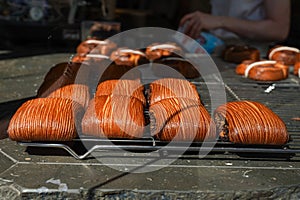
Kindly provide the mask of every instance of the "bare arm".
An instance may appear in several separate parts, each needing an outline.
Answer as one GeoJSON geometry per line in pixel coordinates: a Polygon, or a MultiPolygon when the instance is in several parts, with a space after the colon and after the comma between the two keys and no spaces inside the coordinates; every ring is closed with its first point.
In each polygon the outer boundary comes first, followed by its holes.
{"type": "Polygon", "coordinates": [[[266,11],[266,19],[259,21],[253,21],[240,19],[224,16],[215,16],[199,12],[195,12],[187,15],[182,18],[180,25],[182,25],[187,22],[189,22],[186,28],[186,34],[192,37],[197,37],[201,30],[210,30],[218,28],[223,28],[229,31],[233,32],[242,37],[245,37],[250,39],[272,41],[279,41],[284,40],[287,36],[289,31],[290,17],[290,1],[286,0],[265,0],[264,4],[266,11]]]}

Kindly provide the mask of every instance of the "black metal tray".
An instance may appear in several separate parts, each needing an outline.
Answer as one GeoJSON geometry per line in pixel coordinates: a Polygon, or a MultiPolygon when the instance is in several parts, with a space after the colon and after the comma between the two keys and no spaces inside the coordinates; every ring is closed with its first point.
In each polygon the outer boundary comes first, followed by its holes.
{"type": "Polygon", "coordinates": [[[208,142],[203,143],[201,142],[180,142],[172,141],[171,143],[163,141],[158,141],[151,137],[136,139],[113,139],[99,138],[84,136],[84,137],[65,142],[49,142],[19,141],[18,144],[26,147],[57,148],[62,149],[75,158],[81,160],[90,157],[93,152],[101,150],[115,151],[122,150],[139,153],[140,152],[157,152],[163,156],[170,154],[185,153],[192,153],[196,154],[202,151],[206,151],[211,154],[216,153],[222,153],[224,154],[229,153],[236,154],[240,156],[265,157],[269,157],[273,158],[278,157],[288,159],[299,154],[300,156],[300,146],[291,148],[289,144],[281,146],[271,145],[254,145],[234,144],[230,142],[217,141],[216,143],[208,142]]]}

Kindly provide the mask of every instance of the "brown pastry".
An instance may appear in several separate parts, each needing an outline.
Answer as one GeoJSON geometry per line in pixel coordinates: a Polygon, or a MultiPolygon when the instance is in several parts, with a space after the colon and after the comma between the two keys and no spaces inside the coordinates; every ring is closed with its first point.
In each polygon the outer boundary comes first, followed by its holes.
{"type": "Polygon", "coordinates": [[[199,77],[200,76],[199,72],[192,63],[182,58],[176,57],[170,57],[166,58],[160,59],[155,60],[153,65],[152,66],[152,67],[154,74],[160,77],[165,77],[169,76],[174,78],[175,77],[179,77],[177,78],[184,77],[190,79],[199,77]],[[175,69],[179,74],[170,70],[170,68],[175,69]]]}
{"type": "Polygon", "coordinates": [[[70,99],[78,103],[84,108],[86,109],[90,100],[90,95],[88,86],[84,85],[76,84],[70,84],[56,90],[49,94],[47,97],[50,97],[55,98],[53,97],[61,98],[70,99]]]}
{"type": "Polygon", "coordinates": [[[300,52],[299,49],[291,47],[285,46],[277,46],[273,48],[272,48],[269,53],[268,56],[269,60],[274,60],[279,61],[286,65],[294,65],[296,60],[296,54],[300,52]]]}
{"type": "Polygon", "coordinates": [[[154,60],[159,59],[163,57],[175,57],[180,56],[181,53],[182,55],[182,50],[179,46],[174,43],[165,43],[161,44],[159,43],[155,43],[150,45],[146,48],[146,57],[150,60],[154,60]]]}
{"type": "Polygon", "coordinates": [[[114,95],[119,96],[132,96],[140,100],[145,106],[146,104],[146,99],[144,95],[144,89],[143,85],[141,85],[140,81],[134,80],[125,80],[122,79],[118,80],[108,80],[103,82],[98,85],[95,95],[96,96],[114,95]]]}
{"type": "Polygon", "coordinates": [[[111,51],[117,47],[117,45],[113,42],[109,40],[103,40],[91,39],[87,39],[79,44],[76,50],[77,53],[80,54],[93,54],[108,55],[112,52],[111,51]]]}
{"type": "Polygon", "coordinates": [[[26,102],[18,109],[14,115],[11,120],[8,128],[8,132],[10,139],[18,141],[69,141],[78,136],[76,127],[80,126],[80,122],[84,113],[82,106],[75,102],[69,99],[55,98],[37,98],[26,102]]]}
{"type": "Polygon", "coordinates": [[[121,65],[117,65],[117,64],[113,62],[108,66],[100,77],[99,83],[100,83],[107,80],[117,80],[121,79],[134,80],[140,80],[142,75],[139,69],[134,68],[131,66],[121,65]]]}
{"type": "Polygon", "coordinates": [[[132,72],[128,73],[128,70],[112,70],[112,67],[110,65],[112,61],[105,59],[100,61],[95,62],[75,63],[74,62],[68,63],[60,63],[51,68],[49,72],[46,75],[42,84],[39,88],[37,93],[37,97],[45,97],[56,90],[67,85],[74,84],[74,83],[88,86],[90,94],[94,93],[99,82],[103,80],[115,79],[121,78],[125,73],[128,74],[126,78],[134,78],[133,76],[141,77],[139,73],[136,74],[134,70],[132,72]]]}
{"type": "Polygon", "coordinates": [[[238,102],[230,102],[226,104],[220,106],[215,110],[214,114],[214,118],[217,128],[217,132],[223,140],[228,141],[235,143],[242,144],[258,144],[279,145],[283,145],[288,142],[289,136],[285,125],[283,121],[271,110],[262,104],[257,102],[247,101],[242,101],[238,102]]]}
{"type": "Polygon", "coordinates": [[[118,65],[123,65],[132,67],[137,66],[141,63],[138,62],[143,58],[145,58],[145,54],[142,51],[125,48],[118,48],[117,50],[113,51],[110,57],[112,61],[113,61],[118,65]]]}
{"type": "Polygon", "coordinates": [[[201,102],[199,94],[198,94],[196,86],[190,82],[186,80],[182,79],[165,78],[163,79],[159,79],[155,81],[150,84],[149,103],[150,105],[155,103],[163,99],[176,97],[177,98],[179,97],[191,99],[199,103],[200,104],[201,102]]]}
{"type": "Polygon", "coordinates": [[[260,60],[260,54],[259,50],[253,47],[245,45],[244,46],[240,45],[231,45],[226,47],[223,53],[223,58],[225,61],[239,64],[245,60],[251,60],[256,61],[260,60]]]}
{"type": "Polygon", "coordinates": [[[82,121],[82,130],[83,134],[88,135],[100,137],[115,138],[139,138],[143,136],[145,124],[143,105],[143,103],[137,99],[133,97],[123,96],[98,96],[92,99],[82,121]]]}
{"type": "Polygon", "coordinates": [[[63,63],[59,63],[52,67],[46,75],[43,82],[42,83],[37,92],[37,97],[43,97],[47,96],[54,91],[64,86],[74,83],[79,69],[80,67],[87,68],[83,66],[82,67],[81,63],[69,63],[65,62],[63,63]]]}
{"type": "Polygon", "coordinates": [[[178,141],[204,141],[204,139],[215,140],[216,138],[216,134],[215,125],[206,109],[196,101],[184,98],[167,98],[169,99],[164,99],[151,105],[149,109],[150,117],[150,130],[152,135],[163,141],[169,141],[173,140],[178,141]]]}
{"type": "Polygon", "coordinates": [[[300,53],[297,53],[296,57],[296,61],[294,67],[294,75],[299,76],[300,78],[300,53]]]}
{"type": "Polygon", "coordinates": [[[242,74],[246,77],[254,80],[261,81],[277,81],[282,80],[287,78],[289,74],[289,67],[279,62],[273,61],[259,61],[257,62],[249,61],[248,60],[243,62],[236,67],[236,73],[241,75],[242,74]]]}

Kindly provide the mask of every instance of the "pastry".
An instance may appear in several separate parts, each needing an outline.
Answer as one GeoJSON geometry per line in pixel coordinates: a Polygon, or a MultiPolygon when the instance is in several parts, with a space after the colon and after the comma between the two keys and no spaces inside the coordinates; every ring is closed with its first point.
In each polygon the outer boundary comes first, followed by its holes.
{"type": "Polygon", "coordinates": [[[106,55],[110,55],[111,51],[117,47],[117,45],[113,42],[109,40],[102,40],[92,39],[88,39],[80,43],[76,49],[76,52],[79,54],[97,54],[106,55]]]}
{"type": "Polygon", "coordinates": [[[137,99],[133,97],[123,96],[98,96],[92,99],[82,121],[82,130],[83,134],[88,135],[99,137],[116,138],[139,138],[143,136],[144,128],[145,126],[144,109],[143,103],[137,99]]]}
{"type": "Polygon", "coordinates": [[[78,54],[74,55],[71,59],[71,62],[79,63],[94,62],[101,61],[106,59],[110,59],[108,58],[110,57],[102,54],[86,54],[80,53],[82,54],[78,54]]]}
{"type": "Polygon", "coordinates": [[[272,48],[269,53],[268,56],[269,60],[274,60],[279,61],[284,63],[282,64],[289,65],[294,65],[295,63],[296,58],[296,54],[300,52],[299,49],[291,47],[285,46],[277,46],[273,48],[272,48]]]}
{"type": "Polygon", "coordinates": [[[187,60],[179,57],[168,57],[166,58],[158,59],[154,61],[154,63],[152,67],[154,74],[160,77],[165,77],[169,76],[174,78],[175,77],[181,78],[180,77],[180,76],[189,79],[197,78],[201,75],[194,65],[187,60]],[[170,70],[170,68],[175,69],[179,74],[170,70]]]}
{"type": "Polygon", "coordinates": [[[44,97],[50,98],[48,97],[56,98],[54,97],[61,98],[70,99],[78,103],[84,108],[86,109],[90,100],[90,95],[88,86],[84,85],[76,84],[72,84],[64,86],[60,88],[59,88],[51,93],[47,96],[44,97]]]}
{"type": "Polygon", "coordinates": [[[149,103],[150,105],[167,98],[179,97],[191,99],[199,103],[200,104],[201,103],[199,93],[198,95],[197,89],[195,85],[188,81],[183,79],[165,78],[163,79],[159,79],[151,83],[149,89],[150,87],[149,95],[148,93],[149,99],[149,103]]]}
{"type": "Polygon", "coordinates": [[[282,80],[287,78],[289,74],[289,67],[279,62],[268,60],[270,61],[262,61],[254,62],[246,60],[240,64],[236,67],[236,73],[241,75],[242,74],[246,77],[254,80],[261,81],[277,81],[282,80]]]}
{"type": "Polygon", "coordinates": [[[95,96],[113,95],[120,96],[118,95],[127,96],[132,96],[140,100],[145,106],[146,102],[146,99],[144,95],[144,89],[143,85],[141,85],[140,81],[136,80],[125,80],[122,79],[118,80],[108,80],[103,82],[99,84],[96,91],[95,96]]]}
{"type": "Polygon", "coordinates": [[[112,61],[113,61],[118,65],[123,65],[131,67],[137,66],[142,63],[139,62],[144,58],[145,60],[145,55],[142,51],[130,49],[128,48],[118,48],[117,50],[113,51],[110,57],[112,61]]]}
{"type": "Polygon", "coordinates": [[[150,60],[155,60],[166,57],[177,57],[181,55],[182,54],[182,50],[179,46],[174,43],[156,43],[149,45],[146,49],[146,53],[145,51],[146,57],[150,60]]]}
{"type": "Polygon", "coordinates": [[[37,97],[43,97],[47,96],[51,93],[57,89],[70,84],[74,84],[79,68],[82,67],[80,63],[69,63],[65,62],[63,63],[59,63],[52,67],[46,75],[41,85],[38,89],[37,93],[37,97]]]}
{"type": "Polygon", "coordinates": [[[260,60],[260,54],[259,50],[253,47],[247,45],[241,46],[243,45],[231,45],[226,47],[223,53],[223,58],[225,61],[234,63],[238,64],[244,61],[245,60],[251,60],[256,61],[260,60]]]}
{"type": "Polygon", "coordinates": [[[84,113],[82,106],[75,102],[69,99],[55,98],[38,98],[36,99],[30,100],[21,105],[12,118],[9,124],[8,130],[9,138],[16,141],[69,141],[76,137],[78,132],[76,127],[80,127],[80,122],[84,113]]]}
{"type": "Polygon", "coordinates": [[[258,102],[248,101],[241,101],[239,102],[230,102],[226,104],[219,106],[214,112],[214,117],[215,123],[217,127],[217,132],[222,140],[228,141],[239,144],[253,144],[282,145],[286,144],[289,140],[289,136],[285,125],[283,121],[271,110],[264,105],[258,102]]]}
{"type": "Polygon", "coordinates": [[[206,109],[196,101],[190,99],[182,98],[167,98],[153,104],[149,106],[150,122],[150,129],[151,135],[162,141],[196,141],[201,142],[205,140],[206,138],[210,140],[215,140],[216,138],[215,125],[206,109]]]}

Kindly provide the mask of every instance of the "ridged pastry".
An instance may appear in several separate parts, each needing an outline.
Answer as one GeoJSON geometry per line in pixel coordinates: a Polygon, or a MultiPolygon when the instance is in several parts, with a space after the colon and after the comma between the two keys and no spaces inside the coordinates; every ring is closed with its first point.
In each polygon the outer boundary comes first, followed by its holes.
{"type": "Polygon", "coordinates": [[[115,95],[128,96],[132,96],[140,100],[145,106],[146,102],[146,99],[144,95],[144,89],[143,85],[141,85],[140,81],[136,80],[125,80],[122,79],[118,80],[108,80],[103,82],[99,84],[96,91],[95,96],[115,95]]]}
{"type": "Polygon", "coordinates": [[[150,120],[150,128],[151,134],[160,140],[165,141],[203,141],[206,137],[210,140],[215,140],[216,138],[215,124],[214,123],[204,106],[198,104],[198,102],[190,99],[182,98],[167,98],[169,99],[164,99],[151,105],[149,108],[150,120]]]}
{"type": "Polygon", "coordinates": [[[166,98],[179,97],[188,98],[194,100],[200,104],[201,101],[195,85],[190,82],[186,80],[182,79],[164,78],[165,79],[160,79],[153,81],[150,85],[149,101],[150,105],[161,100],[166,98]]]}
{"type": "Polygon", "coordinates": [[[137,99],[133,97],[121,96],[99,96],[92,99],[82,121],[82,130],[83,134],[88,135],[100,137],[115,138],[139,138],[143,136],[145,125],[144,110],[143,103],[137,99]]]}
{"type": "Polygon", "coordinates": [[[76,84],[70,84],[72,85],[67,85],[54,91],[47,96],[47,97],[51,97],[56,98],[54,97],[61,98],[70,99],[78,103],[84,108],[86,109],[90,100],[90,95],[88,86],[84,85],[76,84]]]}
{"type": "Polygon", "coordinates": [[[8,130],[9,138],[13,140],[20,141],[69,141],[78,136],[76,127],[80,127],[80,122],[83,116],[84,112],[83,108],[77,103],[69,99],[55,98],[37,98],[26,102],[18,109],[12,118],[9,125],[8,130]]]}
{"type": "Polygon", "coordinates": [[[226,47],[223,53],[223,58],[225,61],[234,63],[238,64],[244,61],[245,60],[251,60],[256,61],[260,60],[260,54],[259,50],[254,47],[253,47],[246,45],[231,45],[226,47]]]}
{"type": "Polygon", "coordinates": [[[239,144],[255,144],[278,145],[283,145],[288,142],[289,136],[285,125],[283,121],[271,110],[261,103],[249,101],[241,101],[239,102],[230,102],[226,104],[220,106],[216,109],[214,113],[214,117],[215,123],[217,127],[217,132],[223,140],[224,140],[239,144]]]}
{"type": "Polygon", "coordinates": [[[146,56],[149,60],[153,60],[160,59],[160,58],[172,56],[172,57],[177,56],[179,56],[182,52],[182,50],[177,44],[173,43],[156,43],[149,45],[146,49],[146,53],[145,51],[146,56]]]}
{"type": "Polygon", "coordinates": [[[295,63],[296,58],[296,54],[300,52],[299,49],[293,47],[283,46],[277,46],[273,48],[272,48],[269,53],[268,56],[269,60],[274,60],[279,61],[286,65],[294,65],[295,63]]]}
{"type": "Polygon", "coordinates": [[[282,80],[288,78],[289,72],[289,67],[279,62],[271,60],[254,62],[252,61],[247,60],[239,64],[236,68],[236,73],[241,75],[242,74],[246,77],[254,80],[261,81],[277,81],[282,80]]]}

